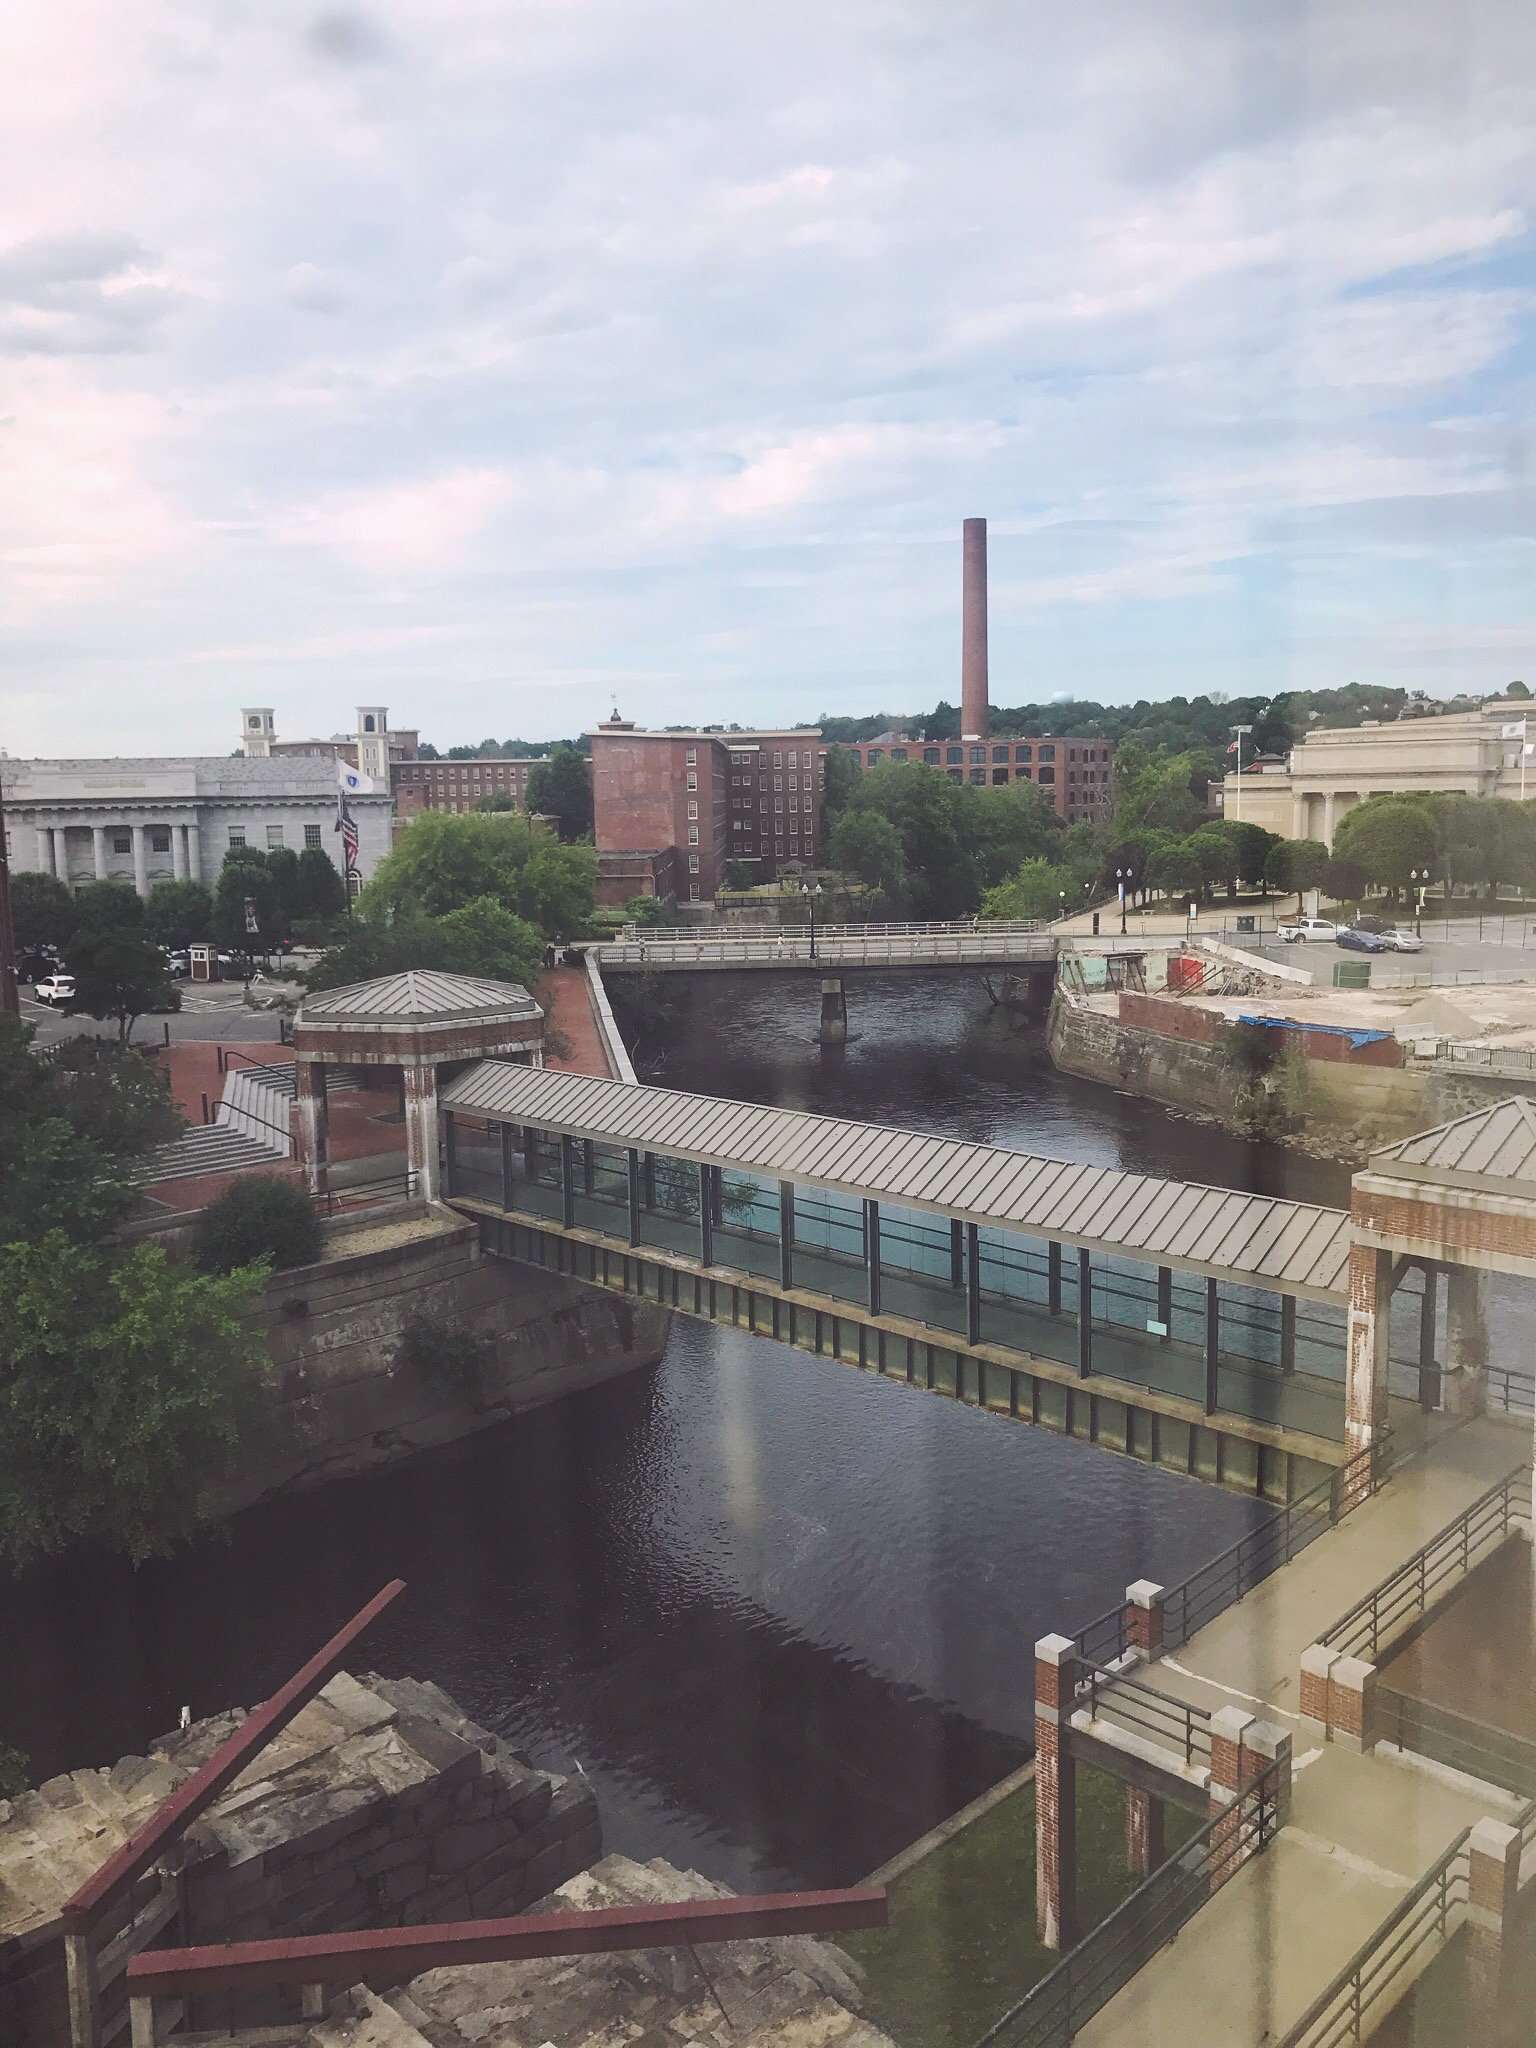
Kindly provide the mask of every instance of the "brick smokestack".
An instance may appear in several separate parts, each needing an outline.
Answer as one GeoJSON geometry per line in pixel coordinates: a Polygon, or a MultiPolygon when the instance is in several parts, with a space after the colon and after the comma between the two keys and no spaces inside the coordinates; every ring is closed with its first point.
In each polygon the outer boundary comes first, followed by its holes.
{"type": "Polygon", "coordinates": [[[987,524],[985,518],[967,518],[963,524],[963,596],[961,737],[983,741],[988,735],[988,611],[987,584],[987,524]]]}

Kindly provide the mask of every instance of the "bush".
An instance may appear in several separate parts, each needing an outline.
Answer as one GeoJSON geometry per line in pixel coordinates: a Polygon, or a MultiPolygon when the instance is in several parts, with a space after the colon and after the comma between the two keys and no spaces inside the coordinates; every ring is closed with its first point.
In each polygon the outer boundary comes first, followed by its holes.
{"type": "Polygon", "coordinates": [[[480,1395],[491,1348],[489,1340],[452,1315],[426,1308],[413,1311],[405,1321],[395,1360],[396,1369],[407,1370],[448,1396],[475,1401],[480,1395]]]}
{"type": "Polygon", "coordinates": [[[277,1270],[313,1263],[320,1255],[323,1240],[320,1224],[304,1190],[272,1174],[240,1178],[210,1204],[197,1221],[192,1251],[199,1268],[208,1273],[228,1273],[265,1258],[277,1270]]]}
{"type": "Polygon", "coordinates": [[[28,1789],[27,1759],[23,1753],[4,1743],[0,1743],[0,1798],[15,1799],[28,1789]]]}

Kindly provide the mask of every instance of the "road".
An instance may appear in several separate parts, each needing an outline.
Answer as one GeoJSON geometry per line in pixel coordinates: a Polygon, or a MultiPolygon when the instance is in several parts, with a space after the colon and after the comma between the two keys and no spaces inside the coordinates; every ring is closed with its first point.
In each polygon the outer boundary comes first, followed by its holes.
{"type": "MultiPolygon", "coordinates": [[[[276,1042],[280,1032],[277,1012],[254,1010],[246,1005],[240,982],[210,983],[177,982],[183,1000],[180,1012],[142,1017],[134,1026],[134,1043],[164,1042],[167,1029],[170,1043],[203,1040],[249,1043],[276,1042]]],[[[25,987],[21,995],[21,1018],[35,1028],[35,1042],[43,1047],[67,1038],[85,1035],[115,1037],[118,1028],[114,1020],[101,1021],[83,1015],[70,1016],[37,1002],[25,987]]]]}

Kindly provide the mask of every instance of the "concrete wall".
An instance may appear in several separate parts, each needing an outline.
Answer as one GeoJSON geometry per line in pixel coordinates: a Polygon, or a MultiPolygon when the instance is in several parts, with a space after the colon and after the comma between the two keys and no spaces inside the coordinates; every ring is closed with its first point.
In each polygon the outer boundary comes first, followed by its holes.
{"type": "Polygon", "coordinates": [[[231,1510],[268,1494],[378,1467],[492,1425],[517,1412],[658,1361],[670,1326],[665,1311],[579,1287],[557,1276],[481,1257],[476,1227],[440,1210],[392,1221],[358,1223],[332,1234],[324,1262],[273,1276],[265,1292],[265,1321],[274,1368],[268,1417],[225,1504],[231,1510]],[[466,1389],[395,1364],[405,1323],[420,1309],[461,1322],[489,1340],[488,1360],[477,1386],[466,1389]]]}
{"type": "MultiPolygon", "coordinates": [[[[595,1796],[585,1778],[551,1776],[465,1717],[447,1696],[431,1684],[339,1674],[184,1839],[180,1922],[166,1938],[192,1943],[232,1941],[517,1913],[587,1867],[603,1853],[595,1796]]],[[[146,1757],[125,1757],[109,1770],[76,1770],[0,1807],[0,2041],[11,2048],[69,2048],[60,1909],[65,1899],[241,1722],[238,1710],[161,1739],[146,1757]]],[[[153,1899],[159,1880],[151,1876],[101,1923],[100,1942],[153,1899]]],[[[105,2020],[122,2011],[123,1984],[119,1976],[102,1999],[105,2020]]],[[[196,2017],[223,2025],[224,2011],[196,2017]]]]}

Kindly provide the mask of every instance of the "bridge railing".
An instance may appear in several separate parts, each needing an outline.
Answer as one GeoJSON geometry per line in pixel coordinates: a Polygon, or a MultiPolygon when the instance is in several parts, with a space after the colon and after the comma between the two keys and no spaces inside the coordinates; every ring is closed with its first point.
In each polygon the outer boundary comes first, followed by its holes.
{"type": "Polygon", "coordinates": [[[1482,1782],[1497,1785],[1518,1796],[1536,1802],[1536,1743],[1442,1706],[1377,1685],[1373,1721],[1377,1739],[1428,1758],[1482,1782]]]}
{"type": "Polygon", "coordinates": [[[1517,1520],[1530,1519],[1531,1468],[1523,1462],[1486,1490],[1470,1506],[1352,1606],[1318,1641],[1333,1652],[1377,1663],[1383,1650],[1409,1632],[1452,1587],[1507,1540],[1517,1520]]]}
{"type": "MultiPolygon", "coordinates": [[[[1005,934],[1039,935],[1050,929],[1044,920],[990,920],[974,917],[960,920],[896,921],[839,924],[817,920],[815,926],[818,941],[822,936],[896,938],[1005,934]]],[[[812,930],[809,918],[798,918],[793,921],[766,920],[759,923],[722,922],[682,926],[623,926],[620,940],[637,939],[646,944],[729,941],[734,939],[771,940],[781,936],[807,934],[812,930]]],[[[593,942],[598,950],[613,942],[593,942]]]]}
{"type": "Polygon", "coordinates": [[[1131,1673],[1139,1667],[1116,1671],[1089,1664],[1080,1671],[1074,1704],[1086,1707],[1092,1719],[1109,1721],[1161,1749],[1177,1753],[1186,1768],[1211,1757],[1210,1712],[1160,1692],[1138,1681],[1131,1673]]]}

